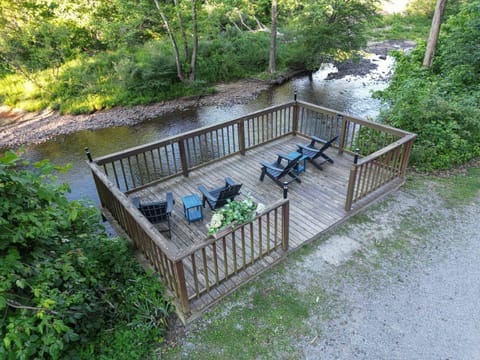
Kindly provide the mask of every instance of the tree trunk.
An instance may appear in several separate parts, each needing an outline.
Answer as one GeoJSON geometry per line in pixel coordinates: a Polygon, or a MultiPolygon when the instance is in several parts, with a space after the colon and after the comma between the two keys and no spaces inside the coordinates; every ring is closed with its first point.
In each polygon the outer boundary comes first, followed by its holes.
{"type": "Polygon", "coordinates": [[[198,49],[198,31],[197,10],[197,0],[193,0],[193,10],[192,14],[193,26],[193,47],[192,51],[191,64],[190,81],[194,81],[196,76],[196,68],[198,49]]]}
{"type": "Polygon", "coordinates": [[[180,58],[179,51],[175,37],[171,28],[169,25],[168,21],[159,4],[158,0],[153,0],[159,12],[169,36],[174,51],[177,70],[177,75],[180,81],[184,82],[184,77],[181,63],[180,58]]]}
{"type": "Polygon", "coordinates": [[[433,60],[438,40],[441,24],[441,20],[446,4],[446,0],[437,0],[437,2],[432,22],[431,28],[423,62],[423,66],[428,68],[431,67],[433,60]]]}
{"type": "Polygon", "coordinates": [[[176,9],[177,17],[182,36],[183,42],[184,58],[187,59],[189,58],[189,53],[187,37],[183,23],[183,21],[178,4],[178,0],[174,0],[174,4],[176,9]]]}
{"type": "Polygon", "coordinates": [[[270,49],[269,70],[270,74],[274,74],[276,70],[276,48],[277,26],[277,0],[272,0],[271,16],[272,16],[271,32],[270,41],[270,49]]]}

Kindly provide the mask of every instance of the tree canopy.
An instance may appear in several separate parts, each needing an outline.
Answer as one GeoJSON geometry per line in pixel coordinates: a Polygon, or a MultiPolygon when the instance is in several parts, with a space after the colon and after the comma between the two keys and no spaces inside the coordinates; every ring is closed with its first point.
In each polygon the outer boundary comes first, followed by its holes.
{"type": "Polygon", "coordinates": [[[421,66],[426,44],[421,42],[411,54],[396,53],[397,63],[394,75],[387,90],[381,93],[380,97],[389,105],[382,115],[383,121],[406,130],[419,134],[412,152],[412,163],[420,169],[447,169],[455,165],[462,164],[475,157],[480,156],[480,110],[478,106],[480,102],[480,53],[478,42],[480,35],[480,0],[447,2],[448,18],[442,26],[435,58],[431,68],[426,69],[421,66]],[[457,13],[448,7],[451,3],[457,13]]]}
{"type": "MultiPolygon", "coordinates": [[[[110,1],[74,0],[0,0],[0,102],[32,110],[49,107],[66,112],[85,112],[112,106],[143,103],[202,92],[208,84],[261,74],[268,77],[269,59],[272,0],[247,1],[243,0],[208,0],[200,1],[170,0],[114,0],[110,1]]],[[[276,0],[278,41],[275,51],[276,71],[283,72],[295,66],[313,70],[331,58],[360,48],[365,42],[364,27],[375,12],[379,0],[276,0]]]]}

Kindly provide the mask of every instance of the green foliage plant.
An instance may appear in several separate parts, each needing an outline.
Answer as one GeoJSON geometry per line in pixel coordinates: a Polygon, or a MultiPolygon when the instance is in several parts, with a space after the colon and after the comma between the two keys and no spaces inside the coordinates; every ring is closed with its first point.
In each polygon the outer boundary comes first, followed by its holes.
{"type": "Polygon", "coordinates": [[[110,353],[110,358],[119,358],[114,353],[137,354],[136,358],[146,357],[161,339],[170,307],[164,296],[164,289],[155,277],[144,273],[124,240],[117,238],[109,238],[100,224],[99,214],[95,207],[82,201],[69,201],[65,195],[70,189],[66,184],[57,184],[53,171],[64,171],[68,169],[55,166],[46,160],[30,165],[13,152],[8,150],[0,159],[0,309],[2,316],[0,323],[0,359],[37,359],[100,358],[110,353]]]}

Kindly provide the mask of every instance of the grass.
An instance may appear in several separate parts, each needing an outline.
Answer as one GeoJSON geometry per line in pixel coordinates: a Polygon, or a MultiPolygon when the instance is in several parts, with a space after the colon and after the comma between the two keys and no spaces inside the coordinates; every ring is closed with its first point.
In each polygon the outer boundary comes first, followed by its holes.
{"type": "Polygon", "coordinates": [[[377,22],[373,22],[369,34],[370,38],[375,41],[396,40],[417,40],[421,39],[426,40],[429,34],[431,23],[431,19],[425,16],[413,14],[414,15],[400,14],[393,14],[381,17],[377,22]]]}
{"type": "Polygon", "coordinates": [[[251,359],[256,357],[275,358],[296,358],[295,339],[290,338],[292,334],[300,333],[304,334],[307,330],[301,320],[308,318],[311,310],[312,296],[305,296],[293,287],[285,284],[280,287],[268,277],[264,277],[250,286],[248,294],[236,295],[232,296],[233,305],[228,309],[218,308],[205,317],[209,327],[203,331],[197,333],[195,341],[198,345],[196,351],[184,355],[179,347],[170,349],[163,354],[164,358],[201,359],[251,359]],[[245,297],[249,300],[242,299],[242,305],[235,304],[236,299],[245,297]]]}
{"type": "Polygon", "coordinates": [[[452,208],[458,206],[469,204],[480,192],[480,168],[469,168],[466,174],[457,175],[452,177],[443,178],[439,180],[439,186],[441,191],[439,193],[448,208],[452,208]]]}

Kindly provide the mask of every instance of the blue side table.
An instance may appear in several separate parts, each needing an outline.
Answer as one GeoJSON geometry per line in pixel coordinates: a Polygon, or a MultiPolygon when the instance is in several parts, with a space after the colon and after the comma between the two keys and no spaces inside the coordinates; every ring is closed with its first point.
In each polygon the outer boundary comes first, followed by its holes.
{"type": "MultiPolygon", "coordinates": [[[[302,156],[299,161],[304,163],[303,164],[303,165],[299,163],[295,169],[296,174],[298,175],[302,172],[305,172],[306,170],[306,161],[308,157],[309,156],[303,155],[302,156]]],[[[298,152],[292,152],[287,155],[291,160],[292,160],[298,157],[298,156],[302,154],[298,152]]]]}
{"type": "Polygon", "coordinates": [[[203,218],[202,203],[200,199],[196,194],[186,196],[182,197],[182,200],[184,211],[185,216],[189,224],[194,221],[202,220],[203,218]]]}

